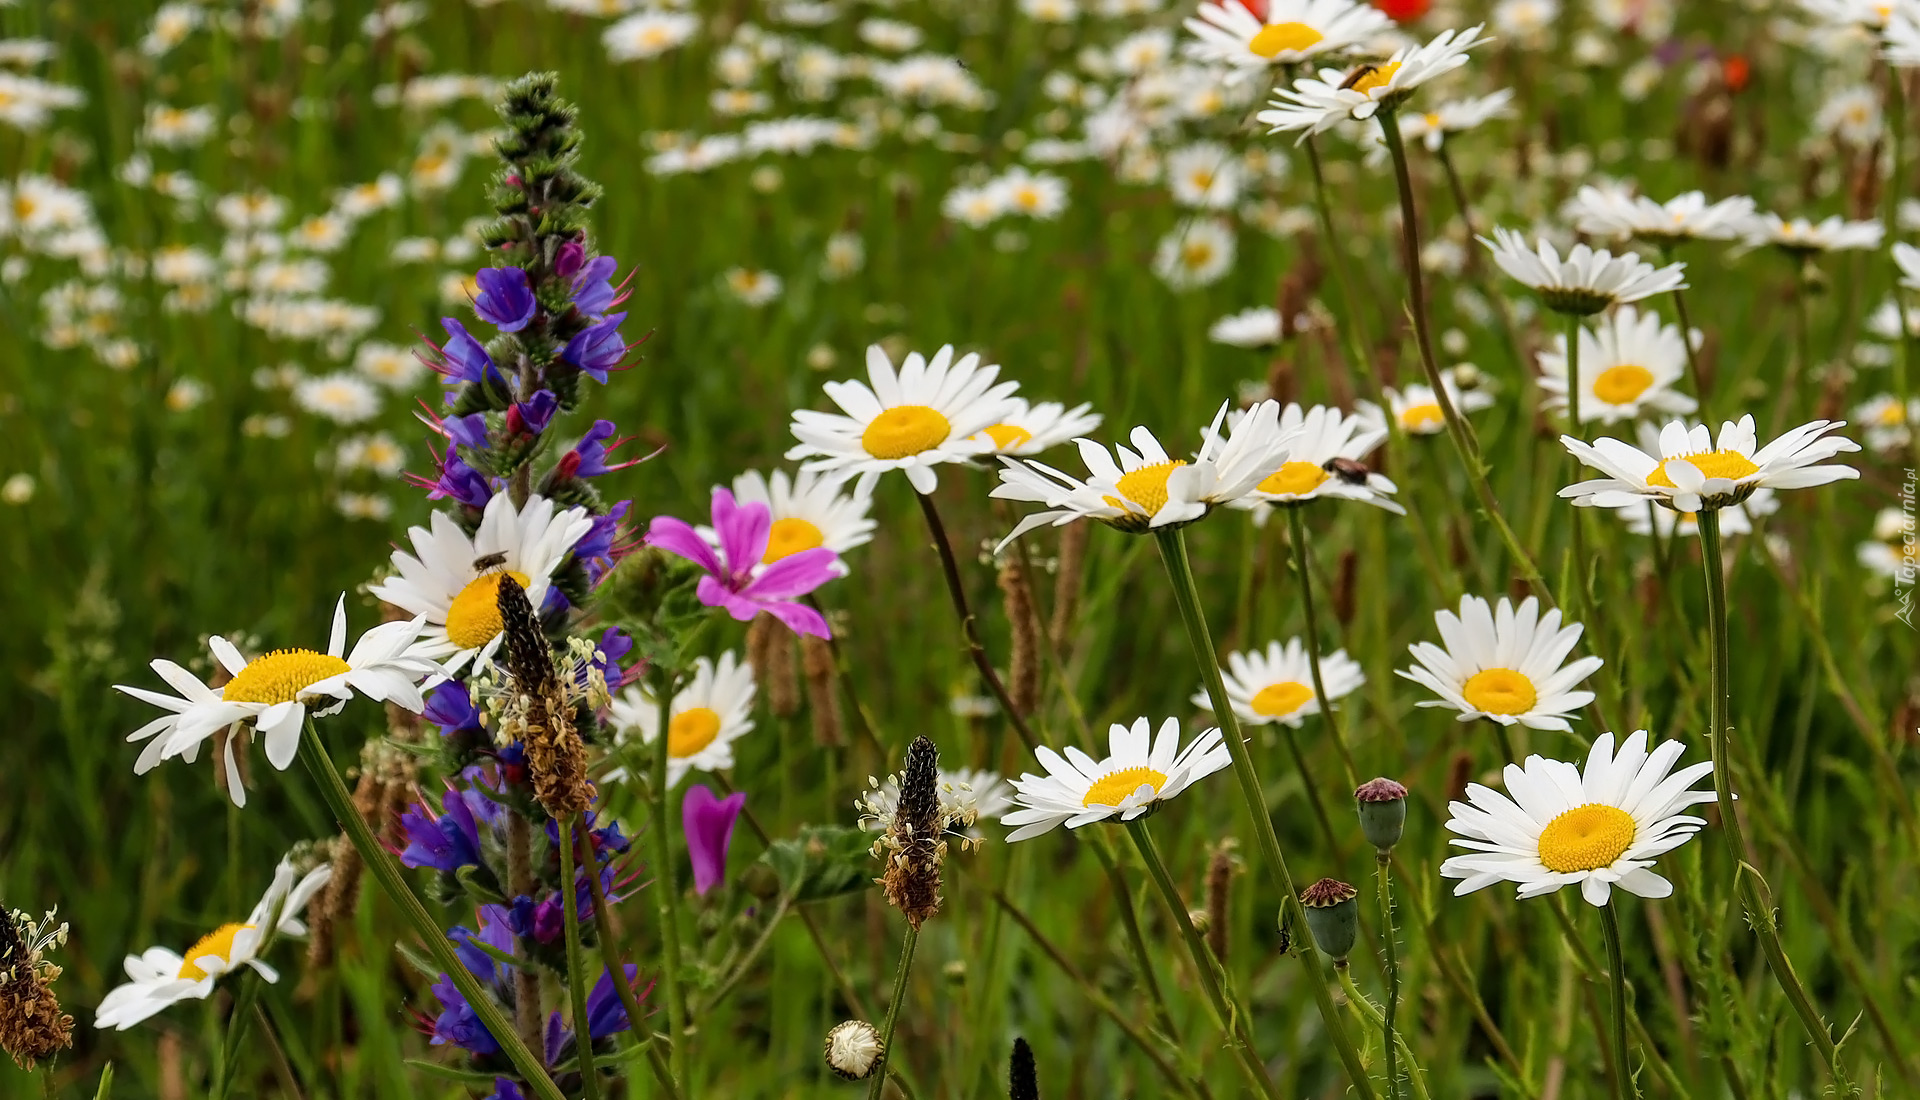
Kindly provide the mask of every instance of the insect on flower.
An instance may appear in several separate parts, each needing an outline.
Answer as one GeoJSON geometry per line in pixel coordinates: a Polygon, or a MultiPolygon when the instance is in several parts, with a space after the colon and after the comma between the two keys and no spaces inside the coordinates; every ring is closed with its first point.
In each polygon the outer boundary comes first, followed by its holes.
{"type": "Polygon", "coordinates": [[[1365,78],[1379,71],[1379,66],[1372,63],[1361,63],[1353,68],[1337,86],[1339,90],[1348,90],[1353,89],[1365,78]]]}
{"type": "Polygon", "coordinates": [[[477,572],[491,572],[504,566],[509,555],[505,550],[480,556],[473,560],[472,567],[477,572]]]}
{"type": "Polygon", "coordinates": [[[1366,464],[1357,460],[1336,456],[1323,463],[1322,468],[1338,479],[1352,485],[1365,485],[1372,471],[1366,464]]]}

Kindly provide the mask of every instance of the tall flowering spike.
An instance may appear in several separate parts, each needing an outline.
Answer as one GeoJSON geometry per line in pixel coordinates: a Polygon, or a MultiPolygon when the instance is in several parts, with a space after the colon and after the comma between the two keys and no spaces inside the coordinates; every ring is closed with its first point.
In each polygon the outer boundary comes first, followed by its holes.
{"type": "Polygon", "coordinates": [[[524,588],[510,575],[502,575],[497,598],[513,681],[513,696],[506,728],[523,742],[527,764],[536,799],[554,818],[567,819],[585,811],[592,801],[592,789],[586,777],[585,747],[572,721],[572,712],[554,668],[552,653],[524,588]]]}
{"type": "Polygon", "coordinates": [[[4,1050],[22,1070],[32,1071],[38,1061],[72,1046],[72,1017],[63,1013],[50,985],[62,969],[40,957],[41,948],[65,942],[66,925],[53,926],[51,914],[39,926],[28,920],[24,912],[10,911],[0,905],[0,1050],[4,1050]]]}
{"type": "Polygon", "coordinates": [[[1016,1037],[1011,1052],[1009,1070],[1009,1100],[1039,1100],[1035,1061],[1031,1047],[1023,1037],[1016,1037]]]}
{"type": "Polygon", "coordinates": [[[881,880],[888,902],[899,909],[916,930],[940,908],[941,868],[945,853],[945,820],[940,803],[937,749],[929,737],[917,736],[908,749],[899,802],[889,834],[881,841],[888,854],[887,868],[881,880]]]}

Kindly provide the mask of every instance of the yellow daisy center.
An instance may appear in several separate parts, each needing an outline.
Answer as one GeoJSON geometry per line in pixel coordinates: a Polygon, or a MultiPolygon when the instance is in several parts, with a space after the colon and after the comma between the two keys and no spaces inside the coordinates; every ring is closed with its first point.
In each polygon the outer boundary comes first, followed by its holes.
{"type": "Polygon", "coordinates": [[[1313,689],[1299,682],[1282,682],[1269,685],[1261,689],[1251,700],[1251,708],[1255,713],[1265,717],[1282,717],[1293,713],[1314,698],[1313,689]]]}
{"type": "Polygon", "coordinates": [[[1324,468],[1317,464],[1305,461],[1289,461],[1273,474],[1261,481],[1257,487],[1261,493],[1303,495],[1311,492],[1325,482],[1328,476],[1324,468]]]}
{"type": "Polygon", "coordinates": [[[1270,59],[1285,51],[1303,51],[1321,42],[1324,36],[1312,27],[1300,22],[1286,22],[1266,25],[1249,41],[1248,50],[1258,56],[1270,59]]]}
{"type": "Polygon", "coordinates": [[[1401,414],[1401,421],[1404,428],[1410,431],[1424,431],[1431,430],[1444,422],[1444,416],[1438,404],[1432,402],[1407,407],[1401,414]]]}
{"type": "Polygon", "coordinates": [[[1203,241],[1191,241],[1182,246],[1180,256],[1184,266],[1191,269],[1200,269],[1211,261],[1215,251],[1211,243],[1203,241]]]}
{"type": "Polygon", "coordinates": [[[1652,373],[1644,367],[1634,364],[1621,364],[1602,371],[1593,381],[1592,393],[1602,401],[1612,405],[1627,405],[1639,397],[1655,382],[1652,373]]]}
{"type": "Polygon", "coordinates": [[[1184,460],[1170,460],[1142,466],[1121,476],[1116,482],[1116,488],[1127,501],[1123,501],[1110,496],[1103,497],[1104,502],[1127,511],[1127,502],[1131,502],[1150,516],[1157,514],[1168,501],[1167,483],[1172,471],[1187,464],[1184,460]]]}
{"type": "MultiPolygon", "coordinates": [[[[1747,457],[1735,451],[1721,450],[1712,452],[1680,456],[1693,465],[1707,478],[1721,478],[1736,480],[1752,475],[1760,469],[1747,457]]],[[[1669,488],[1677,488],[1666,472],[1664,461],[1647,476],[1647,485],[1669,488]]]]}
{"type": "Polygon", "coordinates": [[[1561,813],[1545,826],[1538,840],[1539,859],[1549,870],[1562,873],[1594,870],[1612,865],[1632,845],[1637,833],[1637,827],[1631,815],[1614,806],[1598,803],[1590,803],[1561,813]]]}
{"type": "Polygon", "coordinates": [[[1424,115],[1424,123],[1431,130],[1440,130],[1442,127],[1442,118],[1440,114],[1436,112],[1429,112],[1424,115]]]}
{"type": "Polygon", "coordinates": [[[495,571],[482,574],[466,585],[450,604],[445,624],[449,640],[462,649],[474,649],[484,646],[501,632],[503,625],[498,608],[498,591],[503,577],[511,577],[524,588],[530,584],[530,578],[525,574],[513,571],[495,571]]]}
{"type": "Polygon", "coordinates": [[[206,979],[210,975],[197,964],[200,959],[216,958],[225,963],[230,963],[237,934],[255,926],[235,923],[229,923],[204,936],[185,953],[183,964],[177,976],[179,979],[198,981],[206,979]]]}
{"type": "Polygon", "coordinates": [[[1905,409],[1896,401],[1885,406],[1876,417],[1878,423],[1884,425],[1899,425],[1905,423],[1905,409]]]}
{"type": "Polygon", "coordinates": [[[276,650],[251,661],[224,686],[221,697],[226,701],[271,704],[294,702],[303,690],[315,683],[350,670],[351,666],[341,658],[305,649],[276,650]]]}
{"type": "Polygon", "coordinates": [[[1116,807],[1142,785],[1152,786],[1156,796],[1169,777],[1159,771],[1143,765],[1120,770],[1107,775],[1092,784],[1083,799],[1083,806],[1102,805],[1116,807]]]}
{"type": "Polygon", "coordinates": [[[720,716],[713,709],[705,707],[694,707],[674,715],[670,722],[668,736],[668,751],[670,756],[677,758],[691,757],[706,748],[717,738],[721,724],[720,716]]]}
{"type": "Polygon", "coordinates": [[[1537,692],[1531,680],[1519,672],[1503,668],[1494,668],[1484,670],[1470,677],[1463,686],[1462,695],[1475,709],[1484,713],[1510,716],[1526,713],[1534,707],[1537,701],[1537,692]]]}
{"type": "Polygon", "coordinates": [[[990,426],[982,431],[994,442],[996,450],[1004,451],[1030,443],[1033,439],[1032,433],[1026,429],[1016,425],[1003,423],[990,426]]]}
{"type": "Polygon", "coordinates": [[[762,558],[763,563],[770,564],[799,552],[820,547],[824,542],[824,535],[818,527],[807,520],[795,518],[782,518],[772,522],[769,537],[768,546],[762,558]]]}
{"type": "Polygon", "coordinates": [[[869,423],[861,437],[862,446],[872,457],[888,460],[907,458],[938,446],[947,441],[951,433],[951,424],[945,416],[935,409],[922,405],[901,405],[884,410],[869,423]]]}
{"type": "Polygon", "coordinates": [[[1388,85],[1401,66],[1400,62],[1390,62],[1376,67],[1363,75],[1351,85],[1351,89],[1365,95],[1370,95],[1374,90],[1382,88],[1388,85]]]}

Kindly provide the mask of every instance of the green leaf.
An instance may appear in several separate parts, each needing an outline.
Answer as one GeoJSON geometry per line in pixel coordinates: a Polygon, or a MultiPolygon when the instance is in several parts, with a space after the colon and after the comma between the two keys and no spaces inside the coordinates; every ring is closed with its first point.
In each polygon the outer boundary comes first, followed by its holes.
{"type": "Polygon", "coordinates": [[[499,1074],[492,1072],[486,1072],[462,1069],[425,1060],[409,1058],[404,1060],[404,1065],[430,1075],[454,1082],[478,1084],[491,1087],[499,1074]]]}
{"type": "Polygon", "coordinates": [[[817,901],[861,891],[872,883],[871,834],[845,825],[803,826],[795,837],[774,841],[761,858],[777,876],[783,892],[795,902],[817,901]]]}

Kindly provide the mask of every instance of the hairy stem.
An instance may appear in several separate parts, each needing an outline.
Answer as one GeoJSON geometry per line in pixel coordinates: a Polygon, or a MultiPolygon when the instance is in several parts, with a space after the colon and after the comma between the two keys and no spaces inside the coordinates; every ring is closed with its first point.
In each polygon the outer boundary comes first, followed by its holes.
{"type": "MultiPolygon", "coordinates": [[[[588,1008],[589,986],[581,943],[577,891],[574,885],[574,828],[580,818],[557,819],[559,839],[564,920],[564,936],[569,985],[571,993],[575,1047],[585,1100],[599,1100],[599,1080],[593,1057],[588,1008]]],[[[586,868],[589,878],[598,878],[595,868],[586,868]]],[[[596,910],[596,919],[602,915],[602,910],[596,910]]]]}

